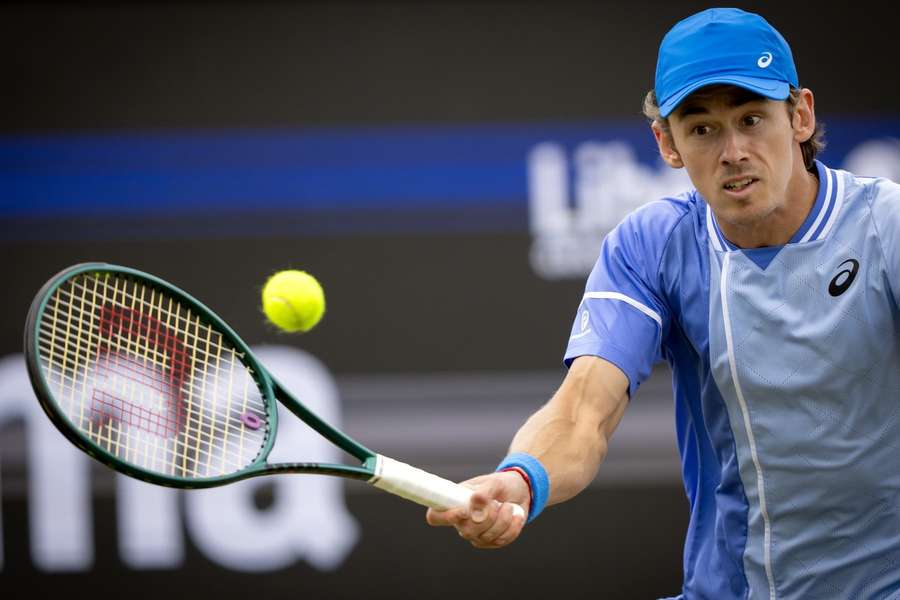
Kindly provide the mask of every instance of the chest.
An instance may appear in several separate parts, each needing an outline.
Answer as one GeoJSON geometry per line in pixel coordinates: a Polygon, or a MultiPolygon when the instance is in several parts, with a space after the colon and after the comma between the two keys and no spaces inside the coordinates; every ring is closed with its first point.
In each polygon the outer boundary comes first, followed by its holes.
{"type": "MultiPolygon", "coordinates": [[[[895,315],[882,261],[877,247],[867,248],[864,236],[856,246],[821,243],[804,247],[785,247],[766,269],[762,269],[740,253],[732,253],[730,260],[716,261],[714,292],[710,299],[710,334],[717,333],[722,339],[731,334],[723,349],[732,354],[748,386],[803,389],[812,386],[820,389],[831,378],[845,379],[865,375],[892,358],[895,353],[895,315]]],[[[726,356],[719,356],[714,362],[716,370],[724,368],[726,356]]]]}

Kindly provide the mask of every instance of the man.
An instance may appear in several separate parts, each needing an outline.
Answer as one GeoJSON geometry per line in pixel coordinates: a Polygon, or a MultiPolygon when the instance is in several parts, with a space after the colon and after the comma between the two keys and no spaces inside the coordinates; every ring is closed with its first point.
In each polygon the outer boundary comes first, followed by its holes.
{"type": "Polygon", "coordinates": [[[520,504],[533,520],[545,506],[571,498],[592,482],[628,401],[658,359],[666,358],[673,370],[677,436],[691,513],[685,545],[682,599],[900,598],[900,354],[897,343],[900,315],[900,185],[830,169],[813,158],[821,144],[812,91],[800,87],[788,42],[761,17],[735,9],[708,9],[678,23],[661,41],[654,88],[644,104],[662,157],[673,168],[686,168],[696,190],[646,205],[628,216],[606,239],[578,311],[565,358],[569,371],[556,395],[521,427],[498,471],[466,482],[476,491],[469,508],[427,513],[431,525],[452,525],[475,546],[494,549],[510,543],[522,532],[523,519],[513,516],[511,504],[520,504]]]}

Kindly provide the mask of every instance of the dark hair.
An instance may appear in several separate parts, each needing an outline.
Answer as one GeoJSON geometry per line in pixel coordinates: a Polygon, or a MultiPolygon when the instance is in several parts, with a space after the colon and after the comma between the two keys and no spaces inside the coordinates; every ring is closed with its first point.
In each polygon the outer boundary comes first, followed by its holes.
{"type": "MultiPolygon", "coordinates": [[[[806,169],[811,171],[815,170],[814,161],[818,153],[824,150],[826,144],[824,124],[817,120],[815,130],[809,139],[801,143],[801,152],[806,169]]],[[[669,133],[670,129],[668,119],[661,116],[655,93],[652,89],[644,96],[643,107],[643,114],[652,123],[657,123],[665,133],[669,133]]],[[[785,101],[788,108],[788,113],[791,117],[800,99],[800,89],[792,87],[789,96],[785,101]]]]}

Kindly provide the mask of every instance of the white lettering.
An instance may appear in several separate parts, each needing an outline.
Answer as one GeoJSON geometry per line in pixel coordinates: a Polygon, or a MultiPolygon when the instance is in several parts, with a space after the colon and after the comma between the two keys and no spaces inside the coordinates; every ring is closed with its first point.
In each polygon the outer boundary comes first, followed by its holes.
{"type": "MultiPolygon", "coordinates": [[[[155,486],[117,475],[116,486],[120,553],[124,563],[135,569],[174,569],[183,564],[185,550],[178,505],[180,497],[185,499],[185,525],[197,547],[220,565],[241,571],[264,571],[282,568],[302,558],[320,570],[337,569],[358,539],[358,525],[345,508],[342,479],[322,476],[281,476],[243,482],[212,490],[186,492],[155,486]],[[274,506],[259,510],[252,500],[260,487],[267,484],[274,486],[274,506]]],[[[94,562],[89,459],[76,449],[54,428],[34,397],[21,354],[0,359],[0,424],[25,419],[30,478],[28,492],[32,560],[38,568],[48,571],[86,571],[94,562]]],[[[318,360],[303,351],[282,347],[259,347],[257,357],[303,402],[326,421],[340,426],[339,395],[330,373],[318,360]]],[[[340,462],[342,452],[279,406],[281,419],[278,440],[269,461],[340,462]]]]}
{"type": "Polygon", "coordinates": [[[632,147],[621,141],[587,142],[575,148],[573,155],[574,198],[569,198],[569,161],[562,146],[549,142],[537,145],[528,156],[530,225],[533,236],[530,259],[533,270],[544,279],[582,278],[591,271],[603,239],[626,215],[647,202],[686,191],[692,187],[685,171],[672,169],[661,163],[656,169],[639,163],[632,147]]]}
{"type": "MultiPolygon", "coordinates": [[[[671,169],[660,162],[655,168],[638,162],[633,147],[622,141],[586,142],[574,148],[570,159],[562,145],[551,142],[537,144],[528,155],[529,216],[532,239],[530,262],[533,270],[543,278],[551,280],[585,277],[592,269],[604,237],[628,214],[645,203],[689,190],[692,186],[685,169],[671,169]]],[[[845,157],[844,168],[858,175],[884,177],[900,182],[900,140],[891,138],[861,142],[845,157]]]]}
{"type": "Polygon", "coordinates": [[[121,558],[125,564],[136,569],[174,569],[181,565],[184,559],[184,544],[178,505],[180,491],[149,484],[117,473],[116,478],[116,491],[119,545],[121,558]]]}
{"type": "MultiPolygon", "coordinates": [[[[337,478],[310,475],[293,477],[269,477],[246,481],[216,489],[190,492],[186,497],[187,521],[192,538],[205,554],[220,564],[238,571],[261,571],[286,567],[302,556],[318,569],[329,570],[338,566],[355,543],[357,536],[357,524],[347,513],[343,498],[343,481],[337,478]],[[260,487],[267,484],[275,487],[275,503],[265,511],[255,509],[253,499],[260,487]]],[[[253,351],[279,381],[314,412],[330,423],[339,424],[337,392],[334,382],[320,363],[308,354],[283,347],[262,347],[253,351]]],[[[290,461],[301,457],[306,461],[338,462],[341,452],[318,434],[309,435],[309,428],[279,405],[279,431],[276,444],[269,462],[290,461]]]]}
{"type": "Polygon", "coordinates": [[[0,358],[0,424],[21,418],[25,420],[29,465],[29,524],[32,561],[38,568],[49,571],[80,571],[88,569],[93,564],[93,551],[89,459],[72,448],[70,444],[51,423],[35,399],[21,354],[0,358]]]}
{"type": "Polygon", "coordinates": [[[536,146],[528,156],[529,187],[530,193],[529,201],[530,225],[533,234],[566,233],[571,227],[572,214],[568,206],[568,163],[564,151],[558,144],[544,143],[536,146]]]}

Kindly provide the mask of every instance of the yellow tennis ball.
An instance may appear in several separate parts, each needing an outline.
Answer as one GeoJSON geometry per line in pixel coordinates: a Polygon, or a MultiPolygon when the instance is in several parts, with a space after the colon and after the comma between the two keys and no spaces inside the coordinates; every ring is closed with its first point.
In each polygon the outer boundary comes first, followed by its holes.
{"type": "Polygon", "coordinates": [[[293,270],[285,270],[275,274],[266,281],[262,291],[263,310],[267,317],[274,325],[287,332],[307,332],[319,322],[325,311],[325,301],[323,289],[317,280],[311,275],[303,271],[293,270]]]}

